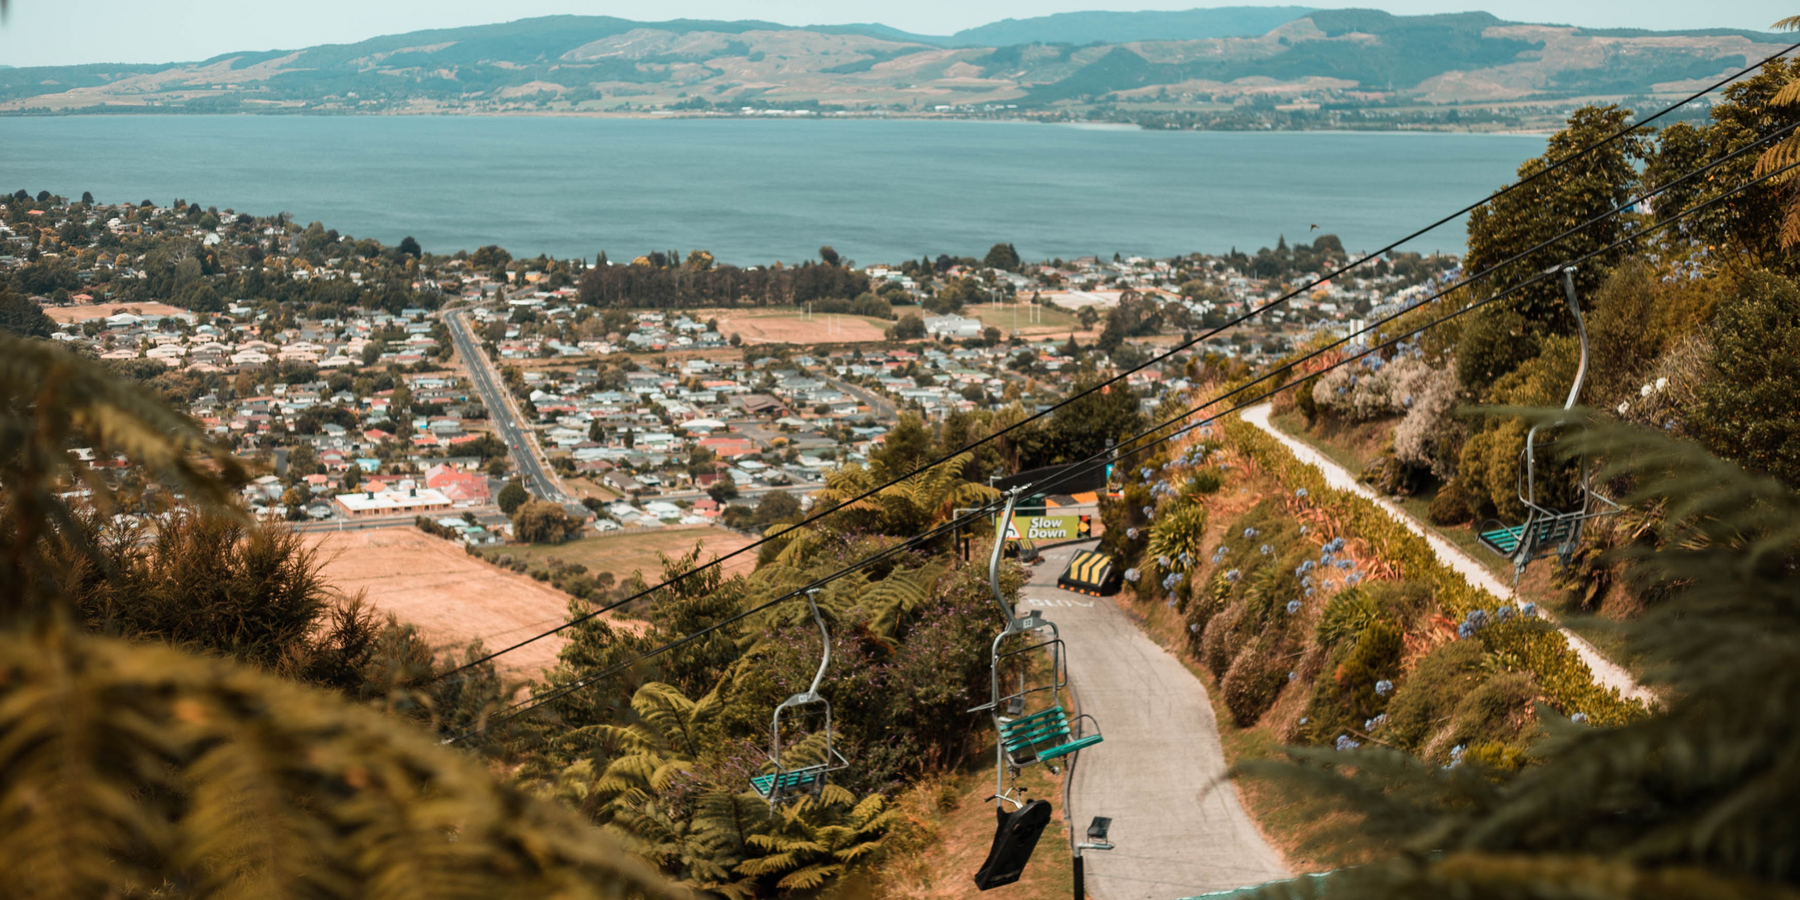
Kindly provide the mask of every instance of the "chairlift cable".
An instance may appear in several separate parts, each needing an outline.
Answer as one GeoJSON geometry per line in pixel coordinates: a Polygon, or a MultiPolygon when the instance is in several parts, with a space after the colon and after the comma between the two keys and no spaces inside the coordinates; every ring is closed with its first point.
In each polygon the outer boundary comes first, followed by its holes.
{"type": "MultiPolygon", "coordinates": [[[[548,693],[524,699],[495,718],[441,743],[455,744],[648,659],[687,644],[721,628],[761,612],[977,518],[1001,501],[991,500],[924,533],[864,559],[849,564],[813,582],[602,671],[579,678],[548,693]]],[[[1160,436],[1156,434],[1218,403],[1293,370],[1297,366],[1332,351],[1466,284],[1467,280],[1394,315],[1382,319],[1141,432],[1100,453],[1072,465],[1044,484],[1030,486],[1039,492],[1060,485],[1083,472],[1145,450],[1186,433],[1191,425],[1160,436]],[[1125,448],[1149,437],[1141,446],[1125,448]]],[[[1312,377],[1343,367],[1487,305],[1504,299],[1524,288],[1561,271],[1561,266],[1531,277],[1483,300],[1475,301],[1412,330],[1384,340],[1308,375],[1312,377]]],[[[1566,263],[1574,266],[1685,219],[1799,167],[1798,161],[1759,177],[1566,263]]],[[[1209,416],[1208,421],[1234,414],[1305,382],[1301,380],[1284,383],[1209,416]]],[[[1616,215],[1624,206],[1602,216],[1616,215]]]]}
{"type": "Polygon", "coordinates": [[[434,682],[486,662],[683,581],[701,571],[711,568],[822,518],[843,507],[856,503],[1020,428],[1149,367],[1162,362],[1252,318],[1281,305],[1323,283],[1341,275],[1531,183],[1751,73],[1767,63],[1800,49],[1799,41],[1747,67],[1575,151],[1483,198],[1304,284],[1275,299],[1230,318],[1226,322],[1005,427],[834,506],[818,512],[791,525],[630,596],[574,617],[560,626],[462,664],[433,677],[434,682]]]}

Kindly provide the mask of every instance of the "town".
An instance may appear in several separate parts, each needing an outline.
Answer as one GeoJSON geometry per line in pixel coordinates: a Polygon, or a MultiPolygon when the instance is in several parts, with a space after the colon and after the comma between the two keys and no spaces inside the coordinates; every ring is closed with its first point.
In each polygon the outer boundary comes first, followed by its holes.
{"type": "MultiPolygon", "coordinates": [[[[277,217],[258,217],[186,203],[109,205],[18,191],[0,207],[0,271],[22,295],[9,302],[43,307],[42,336],[81,349],[170,394],[213,435],[266,469],[244,491],[250,510],[309,529],[409,525],[424,519],[472,546],[508,541],[523,496],[556,501],[586,533],[748,521],[747,509],[771,492],[790,493],[805,508],[835,466],[865,460],[903,413],[929,420],[1010,404],[1041,410],[1080,378],[1132,366],[1317,278],[1348,257],[1334,236],[1248,255],[1022,261],[1008,244],[996,245],[984,260],[948,257],[874,266],[850,274],[863,294],[788,305],[643,309],[626,297],[595,303],[580,281],[593,267],[580,260],[514,260],[500,247],[430,256],[409,239],[394,249],[277,217]]],[[[1371,278],[1330,281],[1198,346],[1198,357],[1220,363],[1279,355],[1319,334],[1344,335],[1454,277],[1456,258],[1399,253],[1379,262],[1371,278]]],[[[1173,359],[1130,376],[1148,411],[1166,386],[1186,387],[1184,364],[1173,359]]],[[[672,267],[676,255],[655,253],[623,265],[644,269],[672,267]]],[[[682,265],[713,264],[698,250],[682,265]]]]}

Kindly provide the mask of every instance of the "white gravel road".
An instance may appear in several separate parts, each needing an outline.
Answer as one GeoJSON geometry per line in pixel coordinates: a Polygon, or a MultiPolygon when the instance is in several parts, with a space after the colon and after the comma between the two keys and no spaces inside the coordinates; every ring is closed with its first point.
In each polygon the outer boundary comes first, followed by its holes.
{"type": "MultiPolygon", "coordinates": [[[[1358,480],[1355,475],[1318,451],[1275,427],[1270,421],[1272,406],[1266,403],[1243,410],[1241,415],[1245,420],[1277,439],[1302,461],[1320,470],[1331,487],[1354,492],[1374,502],[1399,523],[1426,539],[1440,560],[1462,575],[1468,582],[1502,600],[1514,600],[1513,589],[1465,551],[1420,525],[1411,515],[1358,480]]],[[[1656,703],[1654,695],[1636,682],[1628,671],[1605,657],[1587,641],[1560,625],[1559,630],[1574,651],[1588,666],[1601,686],[1618,689],[1621,695],[1650,704],[1656,703]]]]}

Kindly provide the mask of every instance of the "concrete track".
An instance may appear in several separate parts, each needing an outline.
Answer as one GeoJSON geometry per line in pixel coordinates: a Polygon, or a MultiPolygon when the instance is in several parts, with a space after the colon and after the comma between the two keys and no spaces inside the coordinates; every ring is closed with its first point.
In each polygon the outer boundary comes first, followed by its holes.
{"type": "MultiPolygon", "coordinates": [[[[1082,711],[1097,718],[1105,742],[1081,752],[1074,767],[1068,814],[1078,834],[1094,816],[1112,816],[1112,852],[1085,851],[1088,893],[1100,900],[1165,900],[1261,883],[1288,876],[1277,853],[1266,843],[1241,806],[1233,784],[1222,780],[1226,766],[1213,712],[1203,685],[1175,658],[1149,639],[1112,599],[1088,597],[1054,587],[1072,554],[1092,544],[1049,548],[1022,593],[1022,608],[1036,608],[1058,626],[1068,649],[1070,677],[1082,711]]],[[[1066,848],[1045,846],[1038,853],[1066,852],[1066,848]]]]}

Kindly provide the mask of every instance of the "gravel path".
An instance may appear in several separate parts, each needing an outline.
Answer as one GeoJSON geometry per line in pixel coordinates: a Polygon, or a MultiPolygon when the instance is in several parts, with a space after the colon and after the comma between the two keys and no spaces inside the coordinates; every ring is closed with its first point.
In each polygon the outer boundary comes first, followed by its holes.
{"type": "MultiPolygon", "coordinates": [[[[1349,471],[1318,451],[1275,427],[1270,421],[1272,406],[1266,403],[1243,410],[1243,419],[1277,439],[1302,461],[1319,469],[1331,487],[1351,491],[1376,503],[1390,516],[1415,533],[1425,538],[1441,561],[1459,573],[1473,585],[1503,600],[1514,600],[1513,588],[1460,548],[1420,525],[1411,515],[1361,482],[1349,471]]],[[[1587,641],[1560,625],[1559,631],[1594,674],[1596,682],[1605,687],[1616,688],[1622,696],[1638,699],[1648,705],[1655,702],[1654,695],[1636,682],[1628,671],[1605,657],[1587,641]]]]}
{"type": "MultiPolygon", "coordinates": [[[[1287,878],[1280,856],[1265,841],[1242,808],[1234,786],[1222,780],[1226,766],[1213,713],[1205,688],[1176,658],[1155,643],[1110,599],[1085,596],[1054,587],[1072,554],[1092,544],[1050,548],[1022,592],[1022,606],[1039,609],[1058,626],[1068,649],[1070,675],[1081,711],[1097,718],[1105,742],[1081,752],[1073,770],[1068,819],[1080,835],[1094,815],[1113,817],[1109,838],[1117,850],[1085,852],[1088,893],[1100,900],[1167,900],[1287,878]]],[[[1067,852],[1062,846],[1039,845],[1039,854],[1067,852]]]]}

